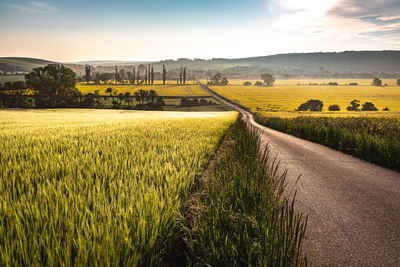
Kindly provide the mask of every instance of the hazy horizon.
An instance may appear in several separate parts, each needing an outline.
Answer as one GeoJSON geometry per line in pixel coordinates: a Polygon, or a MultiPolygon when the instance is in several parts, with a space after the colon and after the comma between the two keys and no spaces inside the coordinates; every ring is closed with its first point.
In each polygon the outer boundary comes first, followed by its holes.
{"type": "Polygon", "coordinates": [[[12,1],[0,0],[0,57],[8,56],[40,58],[63,62],[74,62],[96,60],[153,61],[182,58],[238,58],[288,53],[327,52],[338,52],[352,50],[400,50],[400,3],[396,0],[365,1],[349,0],[330,0],[324,1],[308,0],[300,2],[293,0],[270,0],[266,1],[250,0],[245,2],[236,0],[200,1],[184,1],[178,0],[168,1],[156,0],[143,2],[122,0],[112,1],[52,1],[12,1]]]}

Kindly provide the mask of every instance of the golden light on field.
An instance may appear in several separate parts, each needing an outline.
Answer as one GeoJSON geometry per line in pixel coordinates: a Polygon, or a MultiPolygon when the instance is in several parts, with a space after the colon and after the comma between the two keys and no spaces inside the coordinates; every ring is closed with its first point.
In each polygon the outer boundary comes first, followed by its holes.
{"type": "MultiPolygon", "coordinates": [[[[244,80],[232,80],[228,86],[211,86],[211,88],[220,94],[249,108],[254,112],[268,115],[275,114],[282,114],[282,112],[291,113],[284,116],[293,116],[293,112],[303,103],[310,99],[317,99],[323,101],[324,105],[323,110],[324,114],[319,112],[309,113],[316,115],[331,114],[335,116],[344,116],[353,115],[358,116],[367,114],[377,116],[400,115],[400,87],[395,84],[395,79],[383,79],[383,83],[389,86],[371,86],[371,79],[319,79],[317,80],[276,80],[274,87],[256,86],[252,85],[247,87],[243,85],[244,80]],[[361,104],[368,102],[372,102],[379,110],[379,112],[349,112],[345,110],[353,99],[359,100],[361,104]],[[334,104],[340,105],[341,112],[328,112],[328,107],[334,104]],[[328,85],[328,82],[339,82],[338,86],[328,85]],[[356,86],[348,85],[351,81],[360,84],[356,86]],[[385,107],[389,108],[390,112],[382,111],[385,107]]],[[[297,112],[297,114],[308,114],[303,112],[297,112]]]]}
{"type": "Polygon", "coordinates": [[[105,90],[110,87],[116,92],[116,94],[129,92],[132,94],[139,90],[155,90],[159,96],[209,96],[209,94],[196,84],[179,85],[173,84],[169,84],[163,85],[157,83],[153,85],[126,85],[102,84],[98,85],[94,84],[78,83],[76,86],[81,93],[85,94],[89,93],[93,93],[98,90],[100,95],[110,95],[106,93],[105,94],[105,90]]]}
{"type": "Polygon", "coordinates": [[[118,265],[125,261],[130,266],[136,266],[160,257],[171,232],[175,229],[175,214],[181,211],[184,196],[190,192],[195,178],[203,169],[224,133],[237,116],[236,112],[203,113],[122,111],[118,110],[62,109],[42,110],[0,110],[0,213],[4,219],[0,223],[0,236],[3,262],[30,262],[38,265],[44,261],[38,256],[41,250],[46,250],[47,261],[57,265],[71,262],[70,258],[79,255],[101,255],[101,260],[84,256],[76,258],[75,265],[96,265],[87,263],[100,261],[109,265],[118,265]],[[22,251],[29,251],[18,258],[22,251]]]}

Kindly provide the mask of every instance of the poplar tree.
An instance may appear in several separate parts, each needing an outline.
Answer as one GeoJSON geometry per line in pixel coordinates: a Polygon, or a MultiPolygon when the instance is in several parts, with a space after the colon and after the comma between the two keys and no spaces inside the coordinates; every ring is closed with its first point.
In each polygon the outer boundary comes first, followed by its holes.
{"type": "Polygon", "coordinates": [[[140,75],[139,68],[138,68],[136,76],[137,84],[138,85],[139,85],[140,77],[140,75]]]}
{"type": "Polygon", "coordinates": [[[116,65],[115,68],[115,79],[117,83],[119,80],[119,73],[116,65]]]}
{"type": "Polygon", "coordinates": [[[183,72],[183,82],[184,86],[186,83],[186,76],[187,74],[186,67],[184,67],[183,72]]]}
{"type": "Polygon", "coordinates": [[[154,66],[152,66],[151,69],[151,84],[155,83],[154,82],[154,66]]]}
{"type": "Polygon", "coordinates": [[[90,65],[86,64],[88,65],[85,65],[86,78],[87,84],[89,84],[91,73],[91,69],[90,65]]]}
{"type": "Polygon", "coordinates": [[[163,85],[165,85],[166,81],[167,72],[164,63],[163,65],[163,74],[162,72],[163,85]]]}
{"type": "Polygon", "coordinates": [[[179,84],[182,85],[183,75],[183,69],[181,65],[180,69],[179,78],[179,84]]]}
{"type": "Polygon", "coordinates": [[[136,71],[135,67],[133,67],[132,78],[132,84],[134,85],[135,84],[136,76],[136,71]]]}

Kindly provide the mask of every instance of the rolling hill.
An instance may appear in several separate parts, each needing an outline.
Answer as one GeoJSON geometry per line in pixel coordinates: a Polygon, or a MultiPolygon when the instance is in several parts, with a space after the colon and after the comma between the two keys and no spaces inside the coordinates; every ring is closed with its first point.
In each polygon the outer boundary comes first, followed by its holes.
{"type": "MultiPolygon", "coordinates": [[[[97,72],[113,72],[115,67],[129,69],[140,64],[153,64],[157,72],[161,68],[162,64],[166,65],[167,69],[173,71],[178,70],[181,66],[185,66],[194,74],[199,78],[206,77],[209,73],[208,71],[214,72],[219,71],[228,77],[241,78],[259,77],[260,73],[268,71],[278,75],[295,77],[296,76],[324,76],[333,77],[364,76],[368,77],[376,75],[383,77],[396,77],[400,76],[400,51],[395,51],[353,51],[320,53],[299,53],[232,59],[217,58],[209,59],[191,59],[183,58],[175,60],[167,60],[155,62],[121,61],[116,61],[110,60],[104,61],[98,60],[64,64],[72,68],[78,75],[83,73],[84,69],[84,64],[92,64],[97,72]]],[[[0,71],[29,71],[33,68],[55,62],[46,60],[30,58],[4,57],[0,59],[0,71]]]]}

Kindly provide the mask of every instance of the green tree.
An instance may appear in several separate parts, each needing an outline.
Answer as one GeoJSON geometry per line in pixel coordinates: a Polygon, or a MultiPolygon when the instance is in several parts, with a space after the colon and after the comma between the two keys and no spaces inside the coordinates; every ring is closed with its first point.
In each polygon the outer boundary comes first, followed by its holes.
{"type": "Polygon", "coordinates": [[[136,70],[134,66],[133,68],[132,77],[131,84],[135,85],[133,84],[135,84],[136,76],[136,70]]]}
{"type": "Polygon", "coordinates": [[[361,106],[363,106],[361,110],[362,111],[378,111],[378,110],[372,102],[366,102],[361,106]]]}
{"type": "Polygon", "coordinates": [[[372,85],[375,86],[381,86],[382,84],[382,80],[381,80],[377,77],[376,76],[373,80],[372,85]]]}
{"type": "Polygon", "coordinates": [[[340,106],[336,104],[332,105],[330,105],[328,109],[330,111],[340,111],[340,106]]]}
{"type": "Polygon", "coordinates": [[[130,92],[126,92],[124,95],[124,99],[126,104],[130,104],[132,101],[131,93],[130,92]]]}
{"type": "Polygon", "coordinates": [[[165,85],[167,76],[167,72],[164,63],[163,65],[163,72],[162,73],[163,85],[165,85]]]}
{"type": "Polygon", "coordinates": [[[355,100],[354,100],[350,102],[350,106],[347,107],[347,110],[350,111],[360,111],[359,106],[360,106],[359,102],[361,101],[355,100]]]}
{"type": "Polygon", "coordinates": [[[85,74],[86,72],[85,78],[88,85],[90,80],[91,74],[91,69],[90,65],[86,64],[85,67],[85,74]]]}
{"type": "Polygon", "coordinates": [[[183,83],[183,68],[181,65],[180,69],[179,78],[179,84],[182,85],[183,83]]]}
{"type": "Polygon", "coordinates": [[[140,104],[141,99],[140,95],[138,91],[134,92],[134,95],[133,95],[137,103],[138,101],[140,104]]]}
{"type": "Polygon", "coordinates": [[[154,104],[154,102],[156,99],[158,95],[157,94],[155,90],[150,90],[148,96],[149,94],[149,99],[152,104],[154,104]]]}
{"type": "Polygon", "coordinates": [[[33,69],[33,71],[25,76],[27,86],[34,91],[36,100],[35,102],[38,107],[71,107],[77,105],[79,91],[75,88],[76,82],[76,75],[70,68],[57,64],[50,64],[46,66],[33,69]]]}
{"type": "Polygon", "coordinates": [[[151,84],[155,83],[154,82],[154,66],[152,66],[151,69],[151,84]]]}
{"type": "Polygon", "coordinates": [[[119,93],[118,96],[118,98],[120,102],[121,105],[122,101],[122,99],[123,101],[125,97],[123,93],[119,93]]]}
{"type": "Polygon", "coordinates": [[[138,68],[136,76],[137,85],[139,85],[139,84],[140,78],[141,80],[140,73],[139,68],[138,68]]]}
{"type": "Polygon", "coordinates": [[[110,98],[112,96],[113,90],[111,87],[108,87],[105,91],[105,93],[110,94],[110,98]]]}
{"type": "Polygon", "coordinates": [[[121,80],[119,72],[117,66],[115,66],[115,80],[117,84],[120,80],[121,80]]]}
{"type": "Polygon", "coordinates": [[[187,71],[186,67],[184,67],[183,72],[183,82],[184,86],[186,83],[187,75],[187,71]]]}
{"type": "Polygon", "coordinates": [[[267,86],[271,86],[269,87],[273,86],[273,84],[275,80],[275,78],[273,77],[274,76],[268,73],[264,73],[266,74],[261,74],[261,79],[265,82],[263,83],[267,86]]]}
{"type": "Polygon", "coordinates": [[[311,99],[306,102],[302,104],[298,107],[297,111],[322,111],[323,106],[323,102],[319,100],[318,100],[311,99]]]}
{"type": "Polygon", "coordinates": [[[212,76],[211,80],[211,84],[214,85],[220,85],[222,80],[222,74],[218,72],[219,73],[217,73],[213,76],[212,76]]]}

